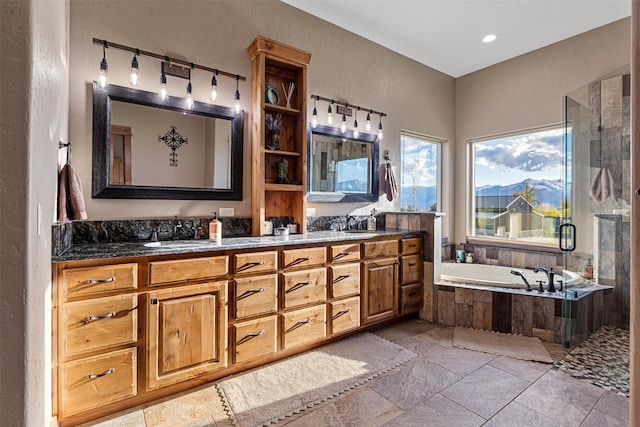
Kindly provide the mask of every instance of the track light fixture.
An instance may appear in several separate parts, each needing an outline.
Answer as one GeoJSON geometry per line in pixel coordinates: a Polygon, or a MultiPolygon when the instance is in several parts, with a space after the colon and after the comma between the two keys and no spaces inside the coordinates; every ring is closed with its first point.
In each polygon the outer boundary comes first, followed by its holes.
{"type": "Polygon", "coordinates": [[[332,116],[334,104],[337,105],[335,112],[342,116],[340,128],[341,133],[346,133],[347,129],[346,116],[354,115],[353,130],[353,138],[359,138],[361,130],[357,118],[357,113],[363,110],[367,111],[365,127],[366,132],[370,132],[372,127],[371,120],[371,116],[375,114],[379,116],[378,135],[378,139],[382,140],[383,136],[381,119],[387,115],[386,113],[361,106],[335,101],[336,100],[313,94],[311,96],[314,102],[313,107],[313,112],[311,124],[313,128],[318,127],[317,108],[317,101],[325,101],[329,103],[327,110],[327,124],[332,126],[333,118],[332,116]]]}
{"type": "Polygon", "coordinates": [[[220,75],[236,79],[235,104],[235,108],[236,112],[240,113],[240,105],[239,80],[246,81],[246,77],[221,70],[197,64],[187,62],[182,59],[174,58],[120,44],[115,43],[105,40],[93,38],[93,43],[102,46],[103,52],[103,57],[100,63],[100,72],[96,82],[103,88],[108,84],[107,80],[108,66],[106,58],[106,48],[113,48],[133,53],[129,78],[130,84],[136,86],[139,82],[140,77],[139,62],[139,57],[144,56],[159,60],[161,64],[160,87],[158,93],[159,97],[163,100],[168,99],[167,84],[167,75],[190,80],[187,85],[185,101],[187,108],[192,108],[194,104],[193,89],[191,81],[191,70],[198,69],[212,73],[210,99],[214,102],[217,98],[217,80],[220,75]]]}
{"type": "Polygon", "coordinates": [[[106,58],[106,53],[107,43],[105,40],[103,43],[103,57],[100,63],[100,70],[98,80],[100,87],[104,88],[107,86],[107,82],[108,64],[106,58]]]}
{"type": "Polygon", "coordinates": [[[134,54],[131,64],[131,70],[129,80],[131,84],[131,85],[136,86],[138,83],[138,77],[139,65],[137,57],[139,55],[139,51],[137,48],[134,54]]]}
{"type": "Polygon", "coordinates": [[[241,110],[240,104],[240,100],[239,83],[240,76],[238,75],[236,78],[236,82],[235,101],[235,108],[236,114],[239,114],[241,110]]]}
{"type": "Polygon", "coordinates": [[[317,128],[318,124],[317,110],[316,105],[317,98],[318,97],[314,98],[314,106],[312,116],[312,121],[311,123],[313,128],[317,128]]]}

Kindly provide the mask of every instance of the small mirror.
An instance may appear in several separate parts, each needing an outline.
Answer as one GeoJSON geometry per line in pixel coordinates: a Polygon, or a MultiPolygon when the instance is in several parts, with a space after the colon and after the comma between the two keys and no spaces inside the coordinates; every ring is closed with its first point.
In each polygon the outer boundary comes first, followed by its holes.
{"type": "Polygon", "coordinates": [[[129,88],[111,85],[104,89],[93,83],[94,110],[93,123],[93,196],[98,198],[202,199],[242,200],[242,153],[244,126],[244,113],[236,114],[229,108],[196,102],[193,108],[187,110],[184,105],[184,99],[172,97],[162,101],[157,94],[129,88]]]}
{"type": "Polygon", "coordinates": [[[379,162],[378,157],[379,151],[377,137],[370,134],[362,133],[355,139],[352,132],[342,134],[339,129],[326,126],[319,126],[315,128],[308,128],[308,148],[309,156],[308,177],[309,189],[307,200],[318,202],[357,202],[374,201],[378,200],[379,182],[379,162]]]}

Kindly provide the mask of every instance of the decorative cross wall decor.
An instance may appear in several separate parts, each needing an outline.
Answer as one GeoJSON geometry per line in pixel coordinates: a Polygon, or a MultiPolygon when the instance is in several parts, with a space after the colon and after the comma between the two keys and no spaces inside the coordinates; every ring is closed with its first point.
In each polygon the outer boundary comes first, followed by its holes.
{"type": "Polygon", "coordinates": [[[184,144],[188,144],[188,138],[184,138],[177,132],[176,127],[171,125],[169,131],[163,135],[158,136],[158,142],[162,142],[166,145],[171,149],[169,165],[173,167],[177,167],[178,163],[177,155],[176,150],[184,144]]]}

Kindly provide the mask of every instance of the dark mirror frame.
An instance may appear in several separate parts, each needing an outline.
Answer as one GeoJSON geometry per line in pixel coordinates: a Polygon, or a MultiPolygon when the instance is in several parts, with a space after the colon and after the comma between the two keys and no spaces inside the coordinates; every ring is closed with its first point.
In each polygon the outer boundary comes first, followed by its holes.
{"type": "Polygon", "coordinates": [[[378,201],[379,197],[379,143],[376,135],[361,132],[358,138],[354,138],[351,130],[344,134],[340,132],[340,129],[328,126],[320,125],[313,129],[309,123],[307,126],[307,141],[308,163],[310,166],[313,161],[313,134],[317,134],[327,136],[332,136],[338,138],[345,138],[354,141],[372,144],[372,163],[371,189],[371,193],[320,192],[311,190],[311,175],[312,167],[307,167],[307,201],[314,202],[365,202],[378,201]]]}
{"type": "Polygon", "coordinates": [[[131,88],[112,85],[102,88],[93,81],[93,154],[92,177],[92,196],[96,198],[139,199],[207,200],[242,200],[243,186],[242,180],[243,176],[244,112],[237,114],[233,109],[199,102],[195,102],[191,110],[184,109],[184,98],[168,97],[165,101],[161,101],[158,94],[131,88]],[[113,100],[153,107],[185,113],[231,120],[232,137],[231,158],[231,189],[225,189],[153,186],[121,185],[110,185],[110,138],[111,104],[113,100]]]}

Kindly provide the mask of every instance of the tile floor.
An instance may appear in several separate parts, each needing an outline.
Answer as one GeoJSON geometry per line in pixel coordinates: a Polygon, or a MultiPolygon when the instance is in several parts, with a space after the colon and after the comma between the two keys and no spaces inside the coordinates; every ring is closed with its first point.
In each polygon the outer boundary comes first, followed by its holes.
{"type": "MultiPolygon", "coordinates": [[[[554,369],[551,365],[514,359],[452,347],[453,329],[431,324],[415,318],[373,332],[414,352],[419,356],[405,364],[367,383],[336,398],[281,421],[278,425],[291,427],[324,426],[490,426],[494,427],[557,426],[628,426],[629,399],[554,369]]],[[[218,398],[215,386],[210,385],[115,415],[86,425],[96,427],[161,427],[232,426],[218,398]]],[[[555,361],[566,355],[559,345],[547,345],[548,349],[555,361]]]]}

